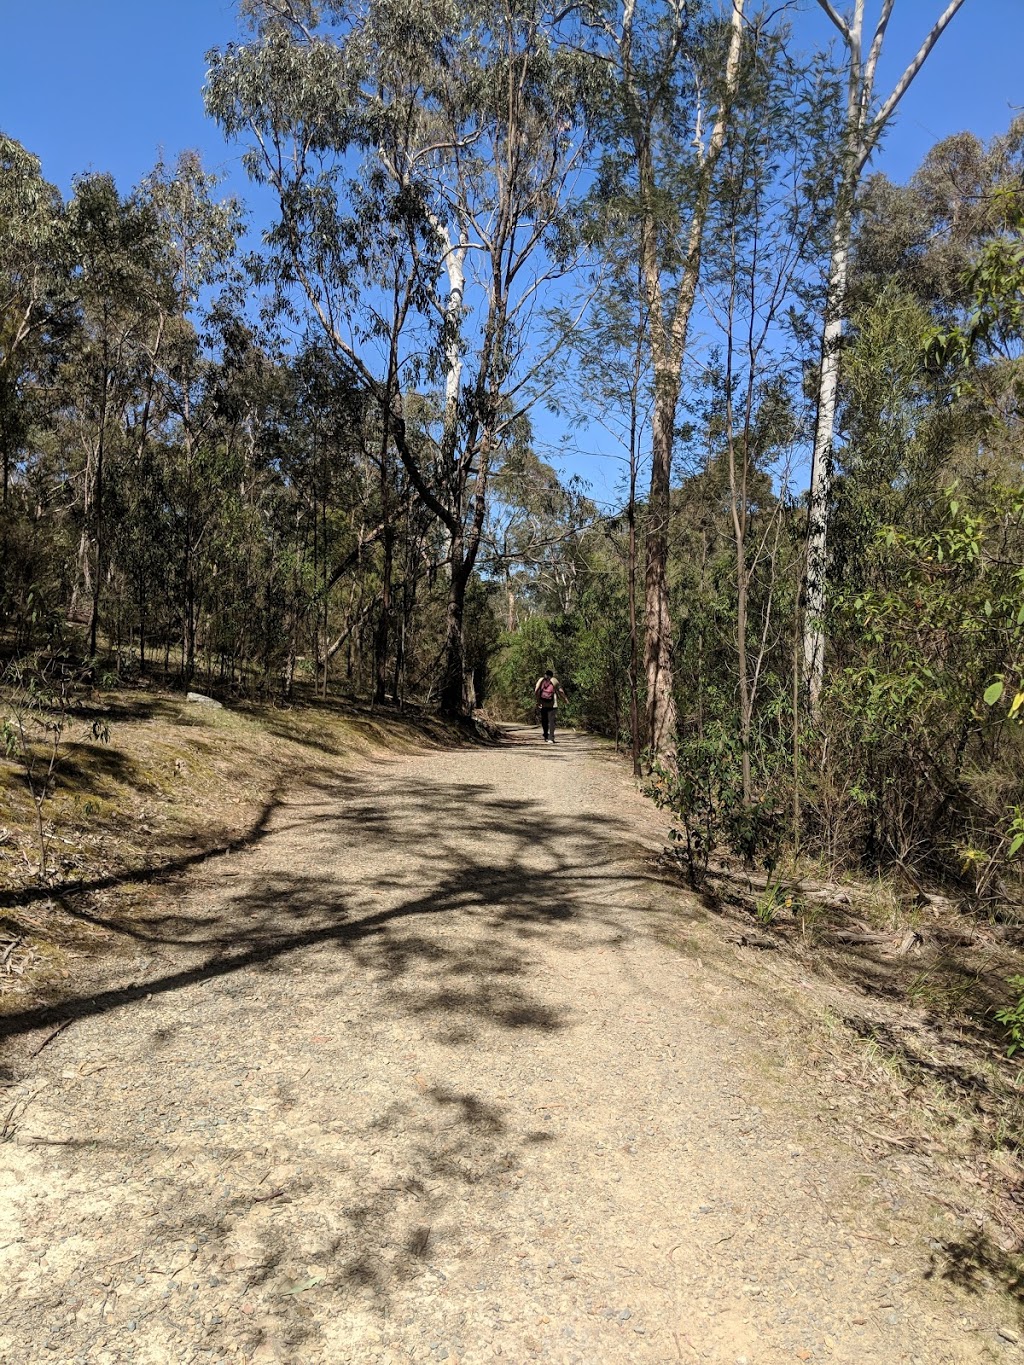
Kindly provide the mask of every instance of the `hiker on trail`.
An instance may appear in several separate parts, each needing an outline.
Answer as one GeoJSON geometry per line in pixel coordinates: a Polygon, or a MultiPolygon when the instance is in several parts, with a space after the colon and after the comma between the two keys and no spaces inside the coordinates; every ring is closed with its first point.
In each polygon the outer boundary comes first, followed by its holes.
{"type": "Polygon", "coordinates": [[[536,682],[534,690],[536,702],[540,715],[544,741],[555,744],[555,726],[559,694],[566,701],[565,694],[557,678],[553,676],[552,670],[548,669],[536,682]]]}

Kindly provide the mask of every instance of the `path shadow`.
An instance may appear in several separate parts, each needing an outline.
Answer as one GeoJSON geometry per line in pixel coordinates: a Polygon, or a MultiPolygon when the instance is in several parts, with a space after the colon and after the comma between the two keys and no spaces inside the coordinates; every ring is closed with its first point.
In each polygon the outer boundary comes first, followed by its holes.
{"type": "Polygon", "coordinates": [[[1024,1261],[1021,1256],[1003,1250],[985,1232],[978,1230],[958,1240],[946,1242],[931,1255],[929,1267],[924,1276],[926,1280],[939,1279],[949,1282],[972,1294],[981,1295],[989,1292],[994,1283],[1016,1303],[1018,1321],[1024,1314],[1024,1261]]]}
{"type": "MultiPolygon", "coordinates": [[[[0,1039],[61,1023],[145,1009],[146,1003],[213,980],[230,996],[236,980],[241,1024],[259,1004],[246,973],[296,978],[295,1003],[301,990],[314,1020],[330,998],[345,1000],[354,979],[373,981],[375,1008],[452,1049],[469,1049],[486,1034],[517,1048],[548,1037],[569,1040],[579,1004],[570,985],[538,974],[538,950],[551,939],[570,952],[620,952],[635,937],[655,932],[661,921],[653,885],[664,881],[649,864],[626,815],[559,813],[556,794],[548,805],[480,780],[455,785],[415,765],[401,765],[392,781],[384,763],[377,779],[364,773],[346,783],[315,782],[287,805],[275,796],[238,850],[256,848],[269,838],[294,837],[297,867],[248,870],[244,856],[231,864],[240,877],[198,897],[193,908],[161,906],[139,918],[133,933],[172,960],[159,970],[152,962],[132,984],[52,1000],[0,1017],[0,1039]]],[[[211,1193],[209,1177],[176,1165],[175,1194],[146,1235],[154,1256],[180,1241],[224,1247],[239,1219],[253,1219],[259,1246],[241,1292],[259,1291],[288,1347],[299,1355],[331,1316],[360,1301],[387,1315],[408,1282],[463,1252],[459,1211],[483,1199],[512,1199],[530,1159],[561,1139],[549,1115],[512,1115],[510,1106],[456,1082],[437,1082],[377,1099],[367,1112],[354,1102],[346,1149],[357,1163],[383,1146],[394,1157],[387,1176],[356,1170],[332,1178],[314,1169],[281,1180],[279,1190],[259,1184],[267,1166],[238,1135],[220,1149],[213,1129],[202,1151],[243,1174],[232,1193],[211,1193]],[[322,1275],[320,1308],[310,1313],[290,1286],[298,1229],[316,1234],[301,1255],[322,1275]],[[340,1193],[332,1230],[317,1212],[340,1193]]],[[[173,1160],[178,1136],[159,1135],[140,1113],[134,1122],[152,1148],[147,1156],[121,1128],[123,1148],[100,1152],[89,1137],[90,1160],[154,1170],[173,1160]]],[[[162,1010],[149,1042],[154,1053],[180,1035],[199,1009],[192,995],[170,1019],[162,1010]]],[[[210,1329],[202,1344],[239,1341],[247,1350],[260,1345],[259,1328],[234,1321],[210,1329]]],[[[300,1033],[307,1015],[280,1008],[281,1026],[300,1033]]],[[[82,1153],[69,1144],[53,1148],[55,1163],[82,1161],[82,1153]]],[[[537,766],[550,777],[552,756],[538,747],[537,766]]],[[[207,851],[174,868],[194,867],[214,856],[207,851]]],[[[291,1000],[287,980],[276,999],[291,1000]]]]}
{"type": "MultiPolygon", "coordinates": [[[[243,867],[238,886],[224,879],[223,892],[195,910],[164,906],[125,925],[67,901],[71,913],[183,958],[170,971],[146,974],[132,985],[60,997],[0,1016],[0,1040],[56,1023],[106,1014],[139,1001],[254,968],[267,972],[282,970],[294,955],[311,950],[345,954],[392,985],[395,994],[421,967],[430,973],[402,1003],[410,1014],[493,1021],[507,1028],[555,1028],[558,1021],[515,984],[523,976],[525,944],[556,932],[571,946],[571,929],[586,917],[589,934],[604,932],[609,946],[624,941],[622,910],[610,911],[619,892],[661,879],[638,860],[643,853],[625,820],[603,815],[576,819],[481,782],[456,786],[419,776],[415,788],[388,788],[385,801],[358,777],[309,785],[289,821],[278,792],[242,837],[126,877],[104,879],[75,888],[81,893],[129,880],[146,881],[166,878],[297,829],[311,841],[299,860],[313,865],[322,852],[324,870],[278,870],[249,880],[243,867]],[[361,868],[362,885],[343,881],[352,852],[373,842],[373,866],[361,868]],[[473,942],[439,936],[438,928],[460,919],[475,926],[473,942]],[[411,842],[421,856],[410,864],[406,856],[411,842]],[[489,851],[497,845],[503,850],[499,860],[489,851]]],[[[329,961],[310,970],[329,976],[329,961]]]]}
{"type": "Polygon", "coordinates": [[[100,877],[52,885],[43,884],[0,891],[0,908],[13,908],[41,901],[54,901],[70,916],[133,937],[146,937],[133,931],[131,925],[122,920],[91,913],[75,901],[99,892],[133,884],[147,884],[168,879],[208,861],[240,851],[257,843],[267,835],[270,819],[281,803],[279,787],[264,804],[248,829],[236,837],[203,846],[195,851],[138,868],[126,869],[100,877]]]}

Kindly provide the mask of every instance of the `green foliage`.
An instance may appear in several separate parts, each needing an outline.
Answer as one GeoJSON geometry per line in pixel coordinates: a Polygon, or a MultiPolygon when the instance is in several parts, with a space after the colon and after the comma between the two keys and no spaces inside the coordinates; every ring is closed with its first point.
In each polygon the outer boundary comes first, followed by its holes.
{"type": "Polygon", "coordinates": [[[1024,848],[1024,806],[1018,805],[1011,810],[1007,834],[1009,841],[1006,855],[1008,860],[1014,859],[1024,848]]]}
{"type": "Polygon", "coordinates": [[[1005,1031],[1007,1043],[1006,1050],[1007,1056],[1012,1056],[1024,1047],[1024,976],[1016,975],[1009,978],[1007,985],[1017,998],[1009,1005],[994,1011],[994,1017],[1005,1031]]]}
{"type": "Polygon", "coordinates": [[[499,716],[527,720],[532,719],[535,704],[533,689],[537,678],[549,667],[561,678],[560,641],[550,621],[540,616],[528,618],[516,631],[506,632],[499,637],[490,668],[487,704],[499,716]]]}
{"type": "MultiPolygon", "coordinates": [[[[0,704],[5,710],[0,727],[0,736],[7,761],[22,775],[34,808],[38,856],[37,874],[44,882],[48,876],[50,837],[45,820],[45,807],[54,795],[64,739],[88,671],[75,668],[57,649],[51,649],[11,662],[0,681],[0,704]]],[[[91,721],[90,732],[94,739],[105,742],[109,739],[109,729],[103,718],[91,721]]]]}
{"type": "Polygon", "coordinates": [[[571,619],[571,677],[574,691],[573,714],[588,728],[617,739],[628,733],[629,679],[629,635],[626,596],[622,581],[605,572],[596,574],[584,589],[571,619]]]}
{"type": "Polygon", "coordinates": [[[719,723],[713,723],[700,735],[693,735],[679,741],[677,774],[656,765],[651,775],[647,790],[660,806],[669,810],[678,822],[671,831],[671,838],[679,845],[691,886],[698,891],[705,883],[711,858],[722,847],[748,864],[758,862],[771,872],[779,858],[784,830],[781,810],[768,799],[743,802],[739,742],[719,723]]]}
{"type": "Polygon", "coordinates": [[[785,887],[781,881],[770,881],[764,893],[758,900],[755,912],[757,922],[767,927],[773,924],[780,914],[800,914],[804,908],[801,900],[785,887]]]}
{"type": "Polygon", "coordinates": [[[1000,820],[991,800],[972,779],[973,770],[991,762],[997,752],[1012,753],[978,699],[993,707],[1003,694],[1004,679],[1021,680],[1024,663],[1024,626],[1019,622],[1020,568],[1008,545],[1024,546],[1024,494],[993,486],[983,493],[947,490],[941,524],[930,532],[915,534],[893,527],[878,531],[867,558],[862,590],[836,595],[836,627],[848,661],[833,677],[824,714],[833,746],[840,745],[848,766],[850,792],[863,808],[868,855],[918,861],[925,850],[935,865],[954,873],[965,849],[990,847],[1000,820]],[[996,673],[1000,681],[984,685],[996,673]]]}
{"type": "Polygon", "coordinates": [[[1018,185],[999,189],[989,197],[989,210],[994,220],[995,233],[986,240],[965,274],[964,284],[972,305],[970,314],[963,322],[949,329],[934,328],[928,338],[928,355],[932,364],[954,367],[961,387],[971,382],[969,372],[979,358],[1019,353],[1024,326],[1024,211],[1018,185]]]}

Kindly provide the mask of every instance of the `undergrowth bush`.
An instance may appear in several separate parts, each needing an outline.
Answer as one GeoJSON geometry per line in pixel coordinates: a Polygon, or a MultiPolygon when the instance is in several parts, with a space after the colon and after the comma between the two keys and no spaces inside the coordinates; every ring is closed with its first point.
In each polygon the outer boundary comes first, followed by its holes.
{"type": "Polygon", "coordinates": [[[717,722],[702,732],[681,739],[677,752],[678,772],[672,772],[656,764],[649,778],[647,790],[660,807],[669,809],[675,820],[669,835],[679,847],[691,887],[698,891],[705,883],[711,858],[722,847],[748,865],[759,863],[771,873],[779,858],[785,828],[783,813],[774,801],[762,796],[744,802],[740,756],[737,741],[717,722]]]}

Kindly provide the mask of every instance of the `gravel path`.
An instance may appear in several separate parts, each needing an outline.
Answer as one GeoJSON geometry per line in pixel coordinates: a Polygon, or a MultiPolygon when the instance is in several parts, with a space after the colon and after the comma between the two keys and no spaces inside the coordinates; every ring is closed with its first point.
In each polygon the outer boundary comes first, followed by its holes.
{"type": "MultiPolygon", "coordinates": [[[[508,745],[374,762],[328,786],[295,791],[251,849],[201,866],[141,928],[131,974],[67,1011],[75,1021],[21,1070],[7,1096],[9,1139],[0,1146],[0,1358],[6,1361],[512,1362],[956,1362],[1016,1358],[1016,1347],[993,1333],[967,1332],[961,1291],[928,1276],[927,1217],[821,1125],[791,1057],[777,1056],[771,1002],[719,976],[701,955],[701,927],[679,891],[659,882],[649,855],[664,844],[664,822],[597,745],[567,733],[553,750],[528,731],[510,731],[508,745]],[[913,1223],[916,1244],[892,1233],[913,1223]]],[[[0,1032],[39,1027],[27,1015],[0,1020],[0,1032]]]]}

